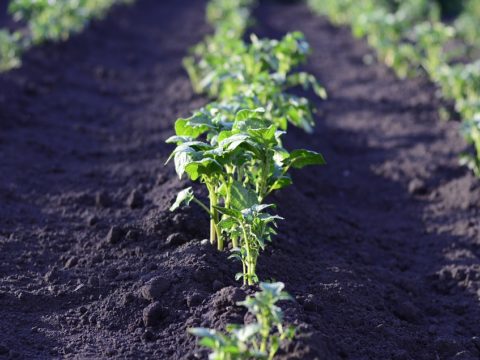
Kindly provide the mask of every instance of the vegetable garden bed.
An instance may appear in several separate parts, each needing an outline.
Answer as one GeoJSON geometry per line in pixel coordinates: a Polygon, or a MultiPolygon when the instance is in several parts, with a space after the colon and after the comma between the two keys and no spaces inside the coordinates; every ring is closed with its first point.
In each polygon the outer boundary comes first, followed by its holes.
{"type": "MultiPolygon", "coordinates": [[[[186,330],[195,326],[222,330],[227,323],[244,323],[245,309],[235,305],[258,288],[240,285],[233,276],[243,268],[208,243],[209,217],[195,205],[170,213],[177,191],[193,184],[178,178],[173,165],[162,166],[174,147],[163,142],[173,134],[174,119],[187,116],[209,102],[205,96],[195,94],[181,63],[188,50],[212,30],[205,23],[205,3],[192,0],[140,0],[129,8],[116,7],[110,16],[62,44],[48,44],[26,52],[22,67],[0,75],[0,334],[0,358],[138,358],[183,359],[207,358],[207,353],[186,330]]],[[[285,220],[278,223],[279,233],[258,259],[257,273],[261,280],[282,281],[295,301],[281,303],[286,322],[297,327],[296,337],[279,352],[278,359],[477,359],[480,355],[480,266],[479,181],[466,169],[458,167],[458,156],[466,147],[455,122],[440,122],[435,87],[423,79],[400,80],[382,64],[365,65],[363,58],[374,53],[363,41],[351,38],[350,29],[334,27],[325,19],[314,15],[305,4],[262,3],[253,14],[257,21],[252,29],[257,35],[281,39],[288,31],[303,31],[313,51],[304,70],[315,75],[327,89],[328,100],[320,100],[312,93],[297,90],[318,108],[313,135],[290,126],[283,142],[287,149],[305,148],[323,153],[329,165],[292,172],[293,184],[269,197],[285,220]]],[[[193,189],[203,197],[201,185],[193,189]]]]}

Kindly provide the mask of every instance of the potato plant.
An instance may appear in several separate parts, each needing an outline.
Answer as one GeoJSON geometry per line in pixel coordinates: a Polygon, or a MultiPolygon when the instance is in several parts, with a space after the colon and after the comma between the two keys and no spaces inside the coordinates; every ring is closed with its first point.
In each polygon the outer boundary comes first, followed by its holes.
{"type": "Polygon", "coordinates": [[[273,204],[267,204],[259,205],[255,204],[248,208],[242,210],[238,210],[218,207],[219,212],[223,214],[224,218],[218,223],[218,228],[226,233],[232,238],[242,238],[241,248],[233,248],[231,258],[241,260],[243,272],[236,275],[236,280],[243,278],[243,284],[253,285],[259,281],[256,269],[257,259],[260,253],[265,247],[267,241],[271,241],[271,235],[276,234],[274,227],[276,226],[275,221],[283,218],[264,212],[269,208],[275,207],[273,204]]]}
{"type": "Polygon", "coordinates": [[[294,327],[286,327],[283,323],[283,313],[277,302],[285,300],[292,300],[289,294],[284,291],[284,284],[280,282],[275,283],[260,283],[260,291],[253,296],[238,304],[247,308],[249,313],[255,317],[256,321],[250,324],[238,325],[228,325],[225,334],[212,329],[202,328],[195,328],[189,329],[189,333],[201,338],[199,344],[212,350],[209,359],[214,360],[248,360],[252,359],[267,360],[272,360],[279,349],[282,341],[293,339],[295,332],[294,327]]]}
{"type": "MultiPolygon", "coordinates": [[[[180,179],[185,173],[193,181],[199,181],[206,185],[209,196],[210,204],[201,207],[207,209],[211,219],[210,243],[217,241],[219,251],[224,248],[224,239],[218,227],[221,218],[218,212],[218,206],[228,210],[241,211],[263,203],[264,199],[271,193],[292,183],[289,173],[290,168],[301,168],[308,165],[325,164],[323,156],[313,151],[299,150],[289,152],[282,146],[281,137],[284,133],[268,120],[263,117],[264,110],[261,108],[253,110],[244,109],[237,112],[232,122],[206,115],[196,116],[195,120],[179,119],[176,124],[176,135],[166,141],[177,145],[168,160],[174,159],[176,171],[180,179]],[[198,139],[203,136],[204,142],[198,139]]],[[[175,210],[181,203],[185,193],[180,193],[172,210],[175,210]]],[[[239,247],[237,239],[243,236],[231,236],[233,248],[239,247]]],[[[192,201],[187,197],[185,201],[192,201]]]]}

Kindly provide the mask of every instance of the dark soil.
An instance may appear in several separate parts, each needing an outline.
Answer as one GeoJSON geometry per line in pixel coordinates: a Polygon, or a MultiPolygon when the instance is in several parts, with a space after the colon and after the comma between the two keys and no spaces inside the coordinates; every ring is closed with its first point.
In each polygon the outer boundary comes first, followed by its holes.
{"type": "MultiPolygon", "coordinates": [[[[171,134],[173,121],[205,103],[207,99],[194,95],[180,63],[188,48],[210,31],[204,21],[204,2],[192,0],[139,0],[135,6],[116,9],[108,18],[63,44],[47,45],[27,53],[22,68],[0,76],[0,357],[34,359],[68,358],[191,359],[207,357],[186,333],[186,328],[198,325],[221,328],[228,322],[243,322],[244,311],[234,305],[253,289],[240,288],[233,278],[240,266],[201,241],[208,235],[208,221],[195,206],[174,214],[167,212],[176,192],[188,183],[178,181],[172,166],[162,166],[172,148],[163,142],[171,134]]],[[[314,50],[307,68],[318,76],[331,95],[327,101],[318,103],[318,127],[313,136],[291,128],[286,145],[323,151],[329,166],[295,172],[295,184],[274,197],[285,220],[278,236],[259,262],[260,278],[282,280],[297,302],[283,304],[288,322],[298,325],[298,338],[287,346],[291,359],[393,359],[397,360],[476,359],[480,358],[480,226],[479,222],[480,182],[458,165],[457,154],[466,148],[454,122],[442,123],[437,114],[440,104],[430,83],[420,79],[400,81],[381,64],[365,65],[364,58],[373,53],[362,41],[352,39],[349,29],[332,27],[326,20],[312,15],[305,5],[263,4],[256,12],[258,34],[277,37],[291,30],[304,31],[314,50]]]]}

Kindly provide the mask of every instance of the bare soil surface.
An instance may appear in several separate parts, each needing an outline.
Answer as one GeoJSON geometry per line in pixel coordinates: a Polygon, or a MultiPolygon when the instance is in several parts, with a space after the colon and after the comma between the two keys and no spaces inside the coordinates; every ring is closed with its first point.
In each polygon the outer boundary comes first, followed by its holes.
{"type": "MultiPolygon", "coordinates": [[[[62,44],[47,44],[26,54],[23,67],[0,76],[0,359],[112,358],[125,359],[206,359],[206,354],[186,332],[187,327],[206,326],[221,329],[227,322],[243,322],[245,311],[234,304],[256,289],[242,287],[232,279],[241,266],[200,241],[208,234],[208,219],[194,206],[174,214],[167,211],[177,192],[188,183],[177,179],[172,166],[162,166],[172,148],[163,141],[172,134],[173,121],[208,101],[194,94],[180,62],[188,49],[210,31],[204,20],[205,2],[192,0],[139,0],[135,6],[116,8],[108,18],[62,44]]],[[[458,166],[458,153],[466,149],[455,122],[440,122],[435,88],[423,79],[399,80],[383,64],[366,64],[364,59],[374,54],[363,41],[351,38],[350,29],[333,27],[328,21],[312,14],[305,5],[265,2],[254,12],[258,23],[253,30],[261,36],[279,37],[289,30],[304,31],[314,50],[306,69],[316,74],[329,91],[329,100],[316,102],[318,125],[313,136],[291,128],[285,142],[287,147],[319,150],[327,157],[328,166],[301,170],[294,174],[295,185],[272,197],[285,221],[280,224],[280,233],[260,260],[259,277],[283,281],[297,301],[283,304],[288,322],[298,325],[298,339],[284,347],[291,355],[279,354],[283,359],[393,359],[397,360],[476,359],[480,358],[480,192],[480,181],[458,166]]]]}

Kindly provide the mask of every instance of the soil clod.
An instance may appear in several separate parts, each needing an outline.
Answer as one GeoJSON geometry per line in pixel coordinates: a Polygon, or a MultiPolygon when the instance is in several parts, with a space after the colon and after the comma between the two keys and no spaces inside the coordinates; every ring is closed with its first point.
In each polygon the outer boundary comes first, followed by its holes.
{"type": "Polygon", "coordinates": [[[165,244],[172,246],[178,246],[183,244],[187,242],[188,240],[184,233],[176,232],[171,234],[167,237],[165,244]]]}
{"type": "Polygon", "coordinates": [[[409,193],[413,195],[423,195],[427,193],[427,187],[424,181],[420,179],[416,178],[409,182],[408,189],[409,193]]]}
{"type": "Polygon", "coordinates": [[[142,297],[148,300],[154,301],[161,300],[164,294],[169,288],[171,284],[169,280],[163,277],[157,277],[152,279],[146,284],[141,288],[141,293],[142,297]]]}
{"type": "Polygon", "coordinates": [[[101,192],[97,192],[95,196],[95,203],[97,207],[107,208],[111,206],[112,205],[112,201],[110,197],[107,192],[103,191],[99,191],[101,192]]]}
{"type": "Polygon", "coordinates": [[[165,316],[165,311],[163,307],[159,301],[153,303],[146,307],[143,311],[143,317],[144,325],[148,327],[151,326],[155,326],[159,324],[165,316]]]}
{"type": "Polygon", "coordinates": [[[106,241],[111,244],[116,244],[120,242],[123,236],[123,229],[117,226],[112,226],[109,231],[106,237],[106,241]]]}
{"type": "Polygon", "coordinates": [[[143,206],[144,202],[144,198],[142,194],[137,190],[133,190],[128,197],[127,201],[127,205],[132,209],[140,208],[143,206]]]}

